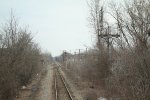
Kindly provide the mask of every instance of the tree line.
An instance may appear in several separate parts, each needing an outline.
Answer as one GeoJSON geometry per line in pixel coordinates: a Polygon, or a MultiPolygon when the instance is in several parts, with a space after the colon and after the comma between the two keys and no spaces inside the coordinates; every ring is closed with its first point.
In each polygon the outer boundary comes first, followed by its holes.
{"type": "Polygon", "coordinates": [[[125,3],[120,3],[118,6],[116,3],[112,2],[109,7],[102,4],[102,0],[94,0],[89,4],[90,8],[90,12],[91,16],[90,18],[90,22],[93,28],[94,32],[97,36],[97,46],[99,50],[99,62],[101,65],[104,61],[100,59],[102,59],[106,57],[108,58],[104,60],[107,62],[107,66],[103,66],[99,65],[99,67],[104,67],[105,70],[99,70],[105,72],[107,76],[105,77],[106,82],[105,83],[110,92],[110,96],[111,95],[115,92],[121,96],[119,97],[125,100],[149,100],[150,98],[150,62],[149,64],[150,57],[149,44],[150,44],[149,40],[150,32],[150,11],[149,13],[150,7],[150,1],[148,0],[131,0],[133,1],[127,0],[123,2],[125,3]],[[108,43],[112,46],[109,48],[106,45],[108,44],[107,37],[104,39],[100,38],[99,36],[103,34],[112,34],[117,32],[120,36],[120,38],[116,39],[112,38],[108,43]],[[106,18],[109,14],[115,22],[113,24],[106,18]],[[110,49],[112,51],[110,52],[105,49],[110,49]],[[102,55],[105,54],[105,56],[102,55]]]}
{"type": "Polygon", "coordinates": [[[32,32],[30,31],[26,28],[19,26],[19,24],[15,16],[14,16],[12,12],[10,18],[1,28],[0,35],[1,33],[0,48],[0,99],[3,100],[13,100],[18,94],[21,87],[21,86],[25,86],[29,83],[33,76],[40,72],[41,68],[42,70],[43,63],[41,63],[41,61],[43,57],[40,49],[38,45],[38,44],[33,41],[32,32]]]}
{"type": "Polygon", "coordinates": [[[114,1],[109,4],[104,4],[102,0],[89,0],[88,4],[90,13],[89,20],[90,25],[94,34],[95,34],[96,38],[95,46],[87,52],[83,54],[85,54],[84,59],[81,60],[77,58],[77,63],[72,60],[65,60],[68,62],[65,65],[68,69],[65,71],[69,73],[70,77],[76,77],[80,76],[81,81],[88,80],[101,80],[106,91],[108,97],[116,96],[123,100],[150,100],[150,61],[149,63],[150,57],[150,43],[149,39],[150,33],[150,0],[127,0],[118,4],[114,1]]]}

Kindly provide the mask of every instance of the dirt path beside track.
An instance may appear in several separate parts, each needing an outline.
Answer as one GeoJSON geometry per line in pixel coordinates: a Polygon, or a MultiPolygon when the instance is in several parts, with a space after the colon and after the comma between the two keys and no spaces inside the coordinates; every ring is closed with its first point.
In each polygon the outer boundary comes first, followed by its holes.
{"type": "Polygon", "coordinates": [[[53,88],[53,66],[52,65],[50,66],[49,64],[48,69],[48,71],[46,76],[42,79],[40,88],[36,95],[34,96],[34,100],[53,100],[53,95],[54,97],[53,93],[54,95],[53,91],[54,93],[53,88]]]}

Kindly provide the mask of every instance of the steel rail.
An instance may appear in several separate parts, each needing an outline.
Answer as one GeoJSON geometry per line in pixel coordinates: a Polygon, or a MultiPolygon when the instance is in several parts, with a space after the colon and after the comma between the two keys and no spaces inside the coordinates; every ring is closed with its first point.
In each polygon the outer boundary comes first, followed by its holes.
{"type": "Polygon", "coordinates": [[[58,100],[58,96],[57,85],[56,72],[55,74],[55,99],[58,100]]]}
{"type": "MultiPolygon", "coordinates": [[[[57,66],[56,69],[63,83],[65,88],[67,91],[68,97],[69,95],[70,100],[74,100],[68,87],[67,86],[65,79],[64,79],[59,70],[58,65],[60,68],[61,65],[56,62],[57,66]]],[[[55,85],[55,89],[58,89],[57,88],[56,83],[57,85],[56,76],[55,77],[55,83],[56,81],[55,85]]],[[[56,100],[58,99],[58,91],[56,94],[56,100]]],[[[58,90],[54,90],[56,91],[58,90]]]]}

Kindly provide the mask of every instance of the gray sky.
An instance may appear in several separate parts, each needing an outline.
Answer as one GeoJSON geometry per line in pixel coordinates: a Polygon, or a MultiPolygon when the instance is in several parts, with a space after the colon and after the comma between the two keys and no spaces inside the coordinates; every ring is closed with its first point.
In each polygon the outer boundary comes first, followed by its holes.
{"type": "Polygon", "coordinates": [[[28,25],[30,30],[34,33],[36,33],[34,35],[36,42],[38,42],[43,51],[47,51],[52,53],[53,56],[59,55],[64,50],[73,51],[71,52],[78,51],[75,49],[83,49],[87,48],[83,45],[91,46],[92,42],[91,37],[92,33],[89,32],[88,24],[88,20],[87,19],[89,14],[86,2],[86,0],[0,0],[0,8],[1,6],[0,13],[0,23],[5,23],[7,19],[9,19],[11,7],[13,9],[14,13],[17,17],[19,19],[19,23],[22,25],[28,25]]]}

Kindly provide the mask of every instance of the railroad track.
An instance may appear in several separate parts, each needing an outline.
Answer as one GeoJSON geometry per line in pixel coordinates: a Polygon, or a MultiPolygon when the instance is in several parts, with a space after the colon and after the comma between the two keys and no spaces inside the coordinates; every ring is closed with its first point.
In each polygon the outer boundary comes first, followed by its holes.
{"type": "Polygon", "coordinates": [[[73,98],[70,92],[68,87],[67,86],[67,85],[63,77],[60,72],[58,67],[59,67],[61,66],[57,63],[56,62],[57,66],[55,69],[55,79],[54,77],[55,81],[54,82],[55,86],[54,84],[55,88],[55,100],[73,100],[73,98]]]}

